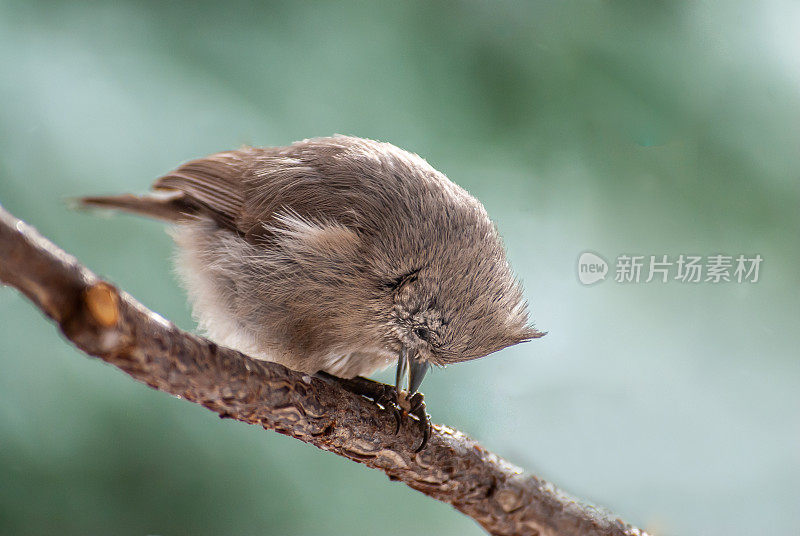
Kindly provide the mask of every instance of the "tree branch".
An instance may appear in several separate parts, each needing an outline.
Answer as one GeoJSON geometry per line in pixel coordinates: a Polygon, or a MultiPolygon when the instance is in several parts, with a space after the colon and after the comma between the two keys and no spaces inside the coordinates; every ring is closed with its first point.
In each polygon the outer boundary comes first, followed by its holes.
{"type": "Polygon", "coordinates": [[[139,381],[157,389],[205,406],[220,415],[274,430],[386,473],[391,480],[398,480],[431,497],[450,504],[472,518],[493,535],[616,536],[646,534],[603,511],[572,498],[549,483],[523,471],[486,450],[460,432],[437,424],[426,449],[415,455],[412,447],[418,443],[414,426],[404,426],[396,436],[394,417],[363,397],[352,394],[338,386],[288,369],[277,363],[259,361],[179,329],[94,274],[31,228],[0,207],[0,281],[15,287],[58,324],[64,335],[78,348],[117,367],[139,381]]]}

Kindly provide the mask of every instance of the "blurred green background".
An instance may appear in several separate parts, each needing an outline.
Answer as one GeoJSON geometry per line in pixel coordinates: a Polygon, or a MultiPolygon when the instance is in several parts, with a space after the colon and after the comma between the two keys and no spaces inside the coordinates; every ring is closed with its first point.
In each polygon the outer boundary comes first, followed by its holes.
{"type": "MultiPolygon", "coordinates": [[[[63,200],[70,196],[145,190],[152,179],[188,159],[244,144],[283,145],[307,137],[344,133],[385,140],[420,154],[484,202],[506,240],[512,263],[524,283],[536,322],[549,336],[483,359],[432,373],[423,386],[433,419],[460,428],[509,460],[660,535],[792,534],[800,524],[800,240],[800,5],[791,1],[657,2],[587,0],[567,2],[254,3],[0,2],[0,203],[87,264],[183,328],[194,328],[185,300],[171,273],[171,243],[161,224],[126,216],[108,218],[70,211],[63,200]],[[619,284],[609,280],[587,288],[576,280],[576,257],[587,249],[613,260],[618,254],[760,254],[764,259],[757,284],[619,284]]],[[[64,344],[54,328],[12,289],[0,289],[0,534],[32,534],[254,534],[319,535],[481,534],[468,518],[370,470],[274,433],[217,418],[208,411],[137,384],[115,369],[83,356],[64,344]]]]}

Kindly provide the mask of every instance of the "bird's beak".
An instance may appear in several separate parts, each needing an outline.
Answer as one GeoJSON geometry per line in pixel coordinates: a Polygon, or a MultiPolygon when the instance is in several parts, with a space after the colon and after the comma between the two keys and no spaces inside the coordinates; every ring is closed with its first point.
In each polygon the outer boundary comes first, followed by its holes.
{"type": "Polygon", "coordinates": [[[410,352],[407,348],[403,347],[399,356],[396,373],[396,389],[399,394],[402,390],[403,385],[405,378],[406,372],[408,369],[408,396],[415,394],[418,390],[429,368],[429,363],[417,360],[417,352],[410,352]]]}
{"type": "Polygon", "coordinates": [[[409,394],[412,395],[417,392],[429,368],[429,363],[416,360],[411,360],[409,368],[409,394]]]}
{"type": "Polygon", "coordinates": [[[410,414],[420,421],[423,431],[423,437],[420,445],[414,452],[420,452],[427,444],[431,434],[431,424],[430,419],[426,411],[422,393],[418,392],[419,387],[429,367],[428,363],[418,359],[418,353],[403,346],[398,359],[396,378],[396,384],[395,415],[397,419],[397,432],[405,416],[410,414]],[[403,392],[402,386],[405,380],[406,372],[408,372],[408,392],[403,392]]]}

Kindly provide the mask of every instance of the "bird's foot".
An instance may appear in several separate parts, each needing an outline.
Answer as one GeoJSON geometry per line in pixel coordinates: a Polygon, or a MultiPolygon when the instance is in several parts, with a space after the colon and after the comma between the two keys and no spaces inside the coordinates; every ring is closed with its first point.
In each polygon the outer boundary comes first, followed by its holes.
{"type": "Polygon", "coordinates": [[[370,399],[393,414],[396,423],[395,434],[399,433],[400,428],[408,415],[412,415],[421,423],[423,437],[420,445],[414,452],[419,452],[424,449],[430,437],[431,429],[431,422],[426,410],[423,394],[418,392],[408,397],[406,391],[398,392],[395,386],[385,384],[359,376],[351,379],[342,378],[320,371],[316,375],[322,379],[335,382],[350,392],[370,399]]]}
{"type": "Polygon", "coordinates": [[[424,449],[427,444],[430,437],[432,427],[430,417],[427,413],[423,393],[417,392],[410,397],[404,397],[403,411],[403,415],[409,414],[414,416],[419,422],[422,428],[423,437],[419,446],[414,453],[418,453],[424,449]]]}

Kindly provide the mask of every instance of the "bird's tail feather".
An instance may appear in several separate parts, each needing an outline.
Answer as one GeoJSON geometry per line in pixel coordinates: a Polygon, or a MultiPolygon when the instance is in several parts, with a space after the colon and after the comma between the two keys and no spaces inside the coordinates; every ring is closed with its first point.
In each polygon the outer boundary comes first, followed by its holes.
{"type": "Polygon", "coordinates": [[[174,191],[170,192],[157,192],[143,195],[125,194],[113,196],[92,196],[73,199],[73,205],[77,208],[90,208],[113,209],[173,222],[190,218],[191,211],[185,202],[182,192],[174,191]]]}

